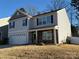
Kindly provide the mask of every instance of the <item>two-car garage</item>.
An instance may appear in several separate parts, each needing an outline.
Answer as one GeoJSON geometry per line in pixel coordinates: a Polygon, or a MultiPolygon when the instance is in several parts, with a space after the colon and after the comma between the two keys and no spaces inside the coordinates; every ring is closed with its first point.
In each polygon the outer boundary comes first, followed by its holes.
{"type": "Polygon", "coordinates": [[[18,34],[20,35],[10,35],[9,40],[9,44],[28,44],[28,42],[27,35],[22,35],[18,34]]]}

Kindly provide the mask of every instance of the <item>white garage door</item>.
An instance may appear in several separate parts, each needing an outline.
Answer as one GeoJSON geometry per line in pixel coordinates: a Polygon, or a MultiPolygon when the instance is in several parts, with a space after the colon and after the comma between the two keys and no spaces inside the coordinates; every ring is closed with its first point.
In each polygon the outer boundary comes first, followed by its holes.
{"type": "Polygon", "coordinates": [[[27,44],[28,42],[27,38],[25,37],[27,36],[11,36],[10,41],[9,40],[10,44],[27,44]]]}

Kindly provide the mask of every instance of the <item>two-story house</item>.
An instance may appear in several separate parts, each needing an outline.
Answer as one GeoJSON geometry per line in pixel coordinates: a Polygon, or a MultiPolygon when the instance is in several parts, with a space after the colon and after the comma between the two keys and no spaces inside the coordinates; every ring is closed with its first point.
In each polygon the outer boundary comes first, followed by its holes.
{"type": "Polygon", "coordinates": [[[47,43],[58,44],[66,42],[67,37],[70,37],[71,35],[71,27],[68,16],[67,17],[67,13],[65,9],[58,10],[50,12],[48,12],[40,14],[33,16],[29,15],[22,7],[21,9],[17,10],[10,19],[9,22],[8,31],[9,43],[12,44],[30,44],[43,43],[47,43]]]}

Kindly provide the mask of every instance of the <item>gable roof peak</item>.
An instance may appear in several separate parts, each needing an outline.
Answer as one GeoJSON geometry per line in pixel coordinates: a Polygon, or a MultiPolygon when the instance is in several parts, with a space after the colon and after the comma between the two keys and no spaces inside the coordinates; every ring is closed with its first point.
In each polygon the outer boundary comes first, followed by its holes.
{"type": "Polygon", "coordinates": [[[21,11],[26,13],[26,10],[23,8],[18,9],[21,10],[21,11]]]}

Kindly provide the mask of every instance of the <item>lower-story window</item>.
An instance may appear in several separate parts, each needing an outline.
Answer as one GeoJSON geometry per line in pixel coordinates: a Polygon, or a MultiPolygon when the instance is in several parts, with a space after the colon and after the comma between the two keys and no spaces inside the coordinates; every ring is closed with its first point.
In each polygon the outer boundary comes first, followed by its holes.
{"type": "Polygon", "coordinates": [[[43,32],[42,33],[42,40],[52,40],[52,31],[45,31],[43,32]]]}

